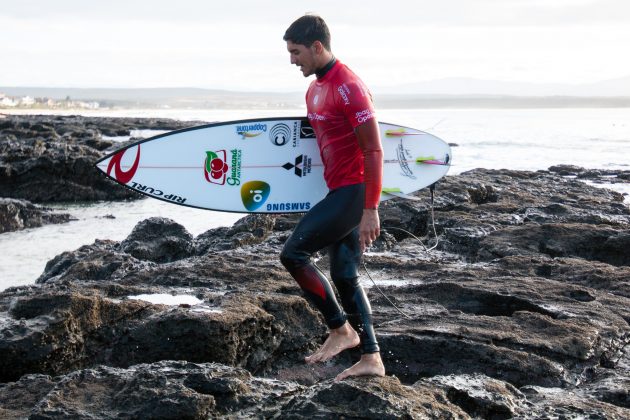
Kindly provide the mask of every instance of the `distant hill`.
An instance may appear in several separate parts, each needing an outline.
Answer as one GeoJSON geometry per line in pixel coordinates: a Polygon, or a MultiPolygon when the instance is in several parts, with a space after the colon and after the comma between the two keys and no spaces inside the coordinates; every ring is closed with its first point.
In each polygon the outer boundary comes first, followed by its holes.
{"type": "MultiPolygon", "coordinates": [[[[377,107],[382,108],[491,108],[630,107],[630,78],[620,79],[580,86],[562,85],[552,85],[487,81],[472,79],[448,79],[387,88],[377,88],[373,90],[377,107]]],[[[49,98],[55,100],[92,101],[99,102],[101,107],[134,108],[185,108],[208,109],[295,109],[304,107],[304,92],[243,92],[194,88],[144,88],[140,89],[13,87],[0,87],[0,92],[12,97],[49,98]]]]}
{"type": "Polygon", "coordinates": [[[200,108],[235,107],[239,108],[252,106],[285,107],[296,107],[303,99],[303,93],[242,92],[193,88],[142,88],[138,89],[112,88],[57,88],[35,87],[0,87],[0,92],[13,97],[20,97],[27,96],[60,100],[68,98],[83,101],[96,101],[106,106],[133,107],[165,107],[184,108],[189,107],[200,108]]]}
{"type": "Polygon", "coordinates": [[[466,96],[475,95],[491,95],[537,97],[557,96],[574,97],[625,97],[630,96],[630,76],[622,78],[608,80],[595,83],[581,84],[555,84],[541,83],[509,82],[463,78],[448,78],[417,83],[377,88],[375,92],[386,94],[450,95],[466,96]]]}

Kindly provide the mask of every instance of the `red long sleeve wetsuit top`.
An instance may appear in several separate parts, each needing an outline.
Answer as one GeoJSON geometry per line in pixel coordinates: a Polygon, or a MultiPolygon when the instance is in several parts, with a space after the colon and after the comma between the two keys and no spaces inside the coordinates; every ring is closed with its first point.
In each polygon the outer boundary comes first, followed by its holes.
{"type": "Polygon", "coordinates": [[[375,113],[370,92],[360,79],[348,67],[337,60],[330,70],[322,77],[313,81],[306,94],[308,118],[315,132],[324,168],[324,177],[329,189],[333,190],[348,185],[365,183],[366,188],[364,208],[377,208],[380,197],[382,178],[382,149],[379,137],[371,138],[360,144],[354,131],[358,126],[375,117],[375,113]]]}

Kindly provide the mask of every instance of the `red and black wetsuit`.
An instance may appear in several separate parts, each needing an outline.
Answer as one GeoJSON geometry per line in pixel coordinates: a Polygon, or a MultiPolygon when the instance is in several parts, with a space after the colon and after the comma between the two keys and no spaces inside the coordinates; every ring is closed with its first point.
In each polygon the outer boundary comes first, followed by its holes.
{"type": "Polygon", "coordinates": [[[300,285],[308,299],[321,311],[330,329],[341,327],[347,319],[360,335],[362,353],[372,353],[379,351],[373,328],[370,304],[359,282],[358,269],[361,255],[358,228],[364,209],[376,209],[380,198],[382,169],[382,150],[379,138],[370,139],[367,144],[360,144],[354,131],[358,126],[375,117],[371,96],[364,84],[347,66],[334,59],[326,67],[317,73],[317,79],[312,82],[306,94],[308,118],[315,132],[324,168],[324,177],[330,190],[329,194],[303,217],[285,244],[280,260],[300,285]],[[328,247],[331,277],[340,295],[342,308],[338,303],[331,286],[325,276],[311,261],[311,257],[315,252],[328,247]]]}

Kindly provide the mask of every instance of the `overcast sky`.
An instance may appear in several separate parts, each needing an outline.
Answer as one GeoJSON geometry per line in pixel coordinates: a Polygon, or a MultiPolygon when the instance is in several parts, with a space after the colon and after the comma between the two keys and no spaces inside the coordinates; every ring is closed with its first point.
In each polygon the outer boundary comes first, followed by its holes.
{"type": "Polygon", "coordinates": [[[194,87],[266,91],[302,91],[308,84],[296,67],[290,65],[282,35],[292,21],[306,12],[317,12],[328,22],[332,33],[332,49],[336,56],[348,64],[372,87],[384,87],[452,77],[543,83],[585,83],[630,76],[630,0],[624,0],[322,0],[307,2],[295,0],[264,1],[244,0],[112,0],[102,1],[64,0],[0,0],[0,86],[83,87],[194,87]]]}

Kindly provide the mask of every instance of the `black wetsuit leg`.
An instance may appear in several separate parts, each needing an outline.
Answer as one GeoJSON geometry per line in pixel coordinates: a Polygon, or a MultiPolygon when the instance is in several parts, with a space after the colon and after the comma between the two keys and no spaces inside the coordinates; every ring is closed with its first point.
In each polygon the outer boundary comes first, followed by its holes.
{"type": "Polygon", "coordinates": [[[289,272],[302,288],[306,296],[322,313],[329,328],[333,329],[342,326],[348,318],[336,300],[333,289],[324,275],[311,261],[311,257],[315,252],[328,247],[331,252],[331,272],[341,297],[343,306],[358,320],[362,342],[362,351],[366,353],[378,352],[378,348],[372,327],[370,305],[358,281],[358,264],[360,257],[358,238],[358,228],[363,212],[364,184],[356,184],[339,188],[331,192],[302,218],[285,244],[280,259],[289,272]],[[346,273],[354,273],[348,277],[346,273]]]}
{"type": "Polygon", "coordinates": [[[380,352],[373,326],[371,307],[368,299],[360,283],[358,269],[360,262],[361,254],[359,242],[359,231],[356,227],[352,232],[340,241],[329,247],[330,267],[331,277],[340,295],[342,305],[353,328],[358,332],[361,339],[361,353],[373,353],[380,352]]]}

